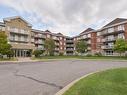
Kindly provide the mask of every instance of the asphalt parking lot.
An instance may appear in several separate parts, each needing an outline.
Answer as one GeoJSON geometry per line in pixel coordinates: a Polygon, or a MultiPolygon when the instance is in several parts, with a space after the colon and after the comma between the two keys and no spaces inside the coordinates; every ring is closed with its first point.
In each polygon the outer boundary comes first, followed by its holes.
{"type": "Polygon", "coordinates": [[[96,71],[108,69],[110,68],[127,67],[127,61],[99,61],[81,60],[60,60],[62,61],[38,62],[25,63],[15,64],[10,64],[0,65],[0,95],[53,95],[61,89],[67,85],[74,80],[86,74],[96,71]]]}

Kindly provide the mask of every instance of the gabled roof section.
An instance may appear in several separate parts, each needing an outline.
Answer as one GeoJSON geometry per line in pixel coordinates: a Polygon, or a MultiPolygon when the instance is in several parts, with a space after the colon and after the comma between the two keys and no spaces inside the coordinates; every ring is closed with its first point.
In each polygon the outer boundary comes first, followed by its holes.
{"type": "Polygon", "coordinates": [[[33,32],[44,33],[44,31],[35,29],[32,29],[33,32]]]}
{"type": "Polygon", "coordinates": [[[123,18],[117,18],[115,19],[103,27],[103,28],[111,26],[115,24],[120,23],[127,21],[127,19],[123,18]]]}
{"type": "Polygon", "coordinates": [[[9,21],[15,19],[20,19],[24,21],[24,22],[28,24],[28,26],[33,26],[23,18],[19,16],[12,16],[14,17],[9,17],[2,19],[5,21],[9,21]]]}
{"type": "Polygon", "coordinates": [[[86,30],[79,34],[81,35],[88,32],[95,31],[95,30],[91,28],[87,28],[86,30]]]}
{"type": "Polygon", "coordinates": [[[60,36],[65,36],[61,33],[58,33],[55,35],[60,36]]]}
{"type": "Polygon", "coordinates": [[[47,30],[44,32],[50,33],[52,33],[48,30],[47,30]]]}

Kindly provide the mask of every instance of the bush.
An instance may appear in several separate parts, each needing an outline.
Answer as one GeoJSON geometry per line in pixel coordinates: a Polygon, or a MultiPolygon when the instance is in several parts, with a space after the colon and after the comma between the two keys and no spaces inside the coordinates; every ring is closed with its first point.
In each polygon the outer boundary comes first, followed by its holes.
{"type": "Polygon", "coordinates": [[[63,56],[64,55],[62,51],[61,53],[60,51],[59,56],[63,56]]]}
{"type": "Polygon", "coordinates": [[[92,55],[91,54],[87,54],[86,57],[91,57],[92,55]]]}
{"type": "Polygon", "coordinates": [[[99,52],[100,53],[95,53],[94,55],[98,57],[102,56],[103,55],[99,52]]]}
{"type": "Polygon", "coordinates": [[[35,57],[40,57],[41,54],[42,56],[43,52],[42,50],[35,50],[33,53],[34,56],[35,54],[35,57]]]}

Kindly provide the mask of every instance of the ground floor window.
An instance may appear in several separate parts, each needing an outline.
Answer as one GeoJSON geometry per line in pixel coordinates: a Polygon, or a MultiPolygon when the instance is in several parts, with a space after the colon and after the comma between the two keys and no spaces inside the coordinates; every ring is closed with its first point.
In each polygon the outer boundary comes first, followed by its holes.
{"type": "Polygon", "coordinates": [[[113,53],[113,50],[106,50],[105,53],[107,55],[113,55],[114,51],[113,53]]]}
{"type": "Polygon", "coordinates": [[[14,56],[17,57],[31,57],[32,53],[32,50],[19,49],[13,49],[14,53],[14,56]]]}

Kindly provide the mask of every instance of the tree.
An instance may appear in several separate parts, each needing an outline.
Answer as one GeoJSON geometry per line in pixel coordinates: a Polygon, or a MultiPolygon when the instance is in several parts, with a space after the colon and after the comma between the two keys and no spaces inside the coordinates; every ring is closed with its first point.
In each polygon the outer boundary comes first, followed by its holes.
{"type": "Polygon", "coordinates": [[[5,55],[10,55],[8,56],[13,55],[13,51],[11,49],[12,47],[9,43],[8,45],[7,37],[5,33],[0,31],[0,54],[5,55]]]}
{"type": "Polygon", "coordinates": [[[127,41],[123,39],[117,39],[115,45],[114,46],[114,50],[120,54],[121,57],[121,54],[125,52],[126,50],[127,52],[127,41]]]}
{"type": "Polygon", "coordinates": [[[52,56],[50,55],[54,55],[55,45],[55,43],[53,39],[46,39],[45,41],[45,45],[44,45],[46,52],[46,54],[52,56]]]}
{"type": "Polygon", "coordinates": [[[79,53],[85,53],[87,49],[87,43],[85,41],[81,40],[79,40],[78,42],[77,40],[76,47],[76,51],[79,53]]]}

